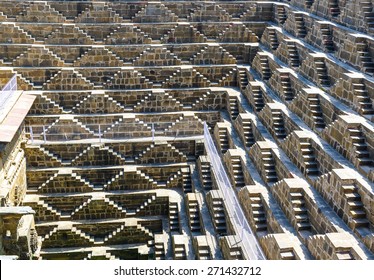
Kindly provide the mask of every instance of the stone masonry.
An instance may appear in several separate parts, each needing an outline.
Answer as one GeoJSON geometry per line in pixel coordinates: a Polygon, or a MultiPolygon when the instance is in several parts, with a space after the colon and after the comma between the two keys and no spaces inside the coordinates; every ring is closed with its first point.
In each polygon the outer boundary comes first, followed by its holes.
{"type": "Polygon", "coordinates": [[[0,254],[22,259],[148,259],[190,260],[195,259],[249,259],[235,228],[204,145],[203,128],[206,123],[248,222],[267,259],[303,260],[307,259],[362,260],[374,258],[374,3],[359,0],[337,1],[322,0],[306,1],[168,1],[93,1],[38,1],[0,0],[0,87],[15,75],[19,88],[0,111],[0,254]]]}

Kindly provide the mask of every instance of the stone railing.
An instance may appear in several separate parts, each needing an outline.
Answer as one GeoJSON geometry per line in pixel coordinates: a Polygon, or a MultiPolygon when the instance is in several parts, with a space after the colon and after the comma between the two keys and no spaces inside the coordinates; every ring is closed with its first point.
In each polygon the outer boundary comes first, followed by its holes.
{"type": "Polygon", "coordinates": [[[51,125],[37,125],[25,126],[26,134],[30,140],[30,144],[37,144],[49,142],[61,142],[79,140],[89,140],[96,143],[104,142],[107,140],[116,140],[142,137],[149,138],[153,141],[158,137],[168,137],[191,136],[203,135],[203,123],[186,120],[182,121],[171,122],[145,123],[141,122],[119,123],[118,122],[107,124],[83,124],[79,122],[65,123],[54,123],[51,125]]]}
{"type": "Polygon", "coordinates": [[[207,125],[205,123],[204,130],[205,146],[212,163],[213,171],[214,174],[217,179],[217,185],[224,195],[226,208],[232,216],[231,221],[235,230],[240,237],[243,247],[249,259],[256,260],[265,259],[264,255],[260,246],[247,221],[247,220],[234,191],[231,185],[230,181],[222,164],[221,159],[214,144],[213,140],[210,135],[207,125]]]}

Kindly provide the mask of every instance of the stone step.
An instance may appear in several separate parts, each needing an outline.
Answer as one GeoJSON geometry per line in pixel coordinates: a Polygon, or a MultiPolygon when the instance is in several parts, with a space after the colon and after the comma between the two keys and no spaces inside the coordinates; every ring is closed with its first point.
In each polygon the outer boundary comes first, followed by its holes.
{"type": "Polygon", "coordinates": [[[337,259],[340,260],[354,260],[353,256],[349,253],[351,252],[337,252],[336,255],[337,259]]]}
{"type": "Polygon", "coordinates": [[[364,207],[362,202],[360,201],[362,200],[355,200],[353,201],[348,201],[348,205],[350,210],[362,209],[364,207]]]}
{"type": "Polygon", "coordinates": [[[348,193],[357,193],[358,189],[358,188],[354,185],[348,184],[350,185],[342,185],[343,191],[343,193],[347,194],[348,193]]]}
{"type": "Polygon", "coordinates": [[[282,261],[283,260],[294,260],[296,259],[295,255],[292,251],[288,251],[286,252],[282,252],[280,253],[282,261]]]}
{"type": "Polygon", "coordinates": [[[311,226],[309,222],[300,222],[302,223],[297,223],[297,230],[301,231],[306,230],[310,230],[311,228],[311,226]]]}
{"type": "Polygon", "coordinates": [[[356,218],[358,219],[353,219],[354,228],[367,227],[371,226],[370,225],[370,222],[365,218],[356,218]]]}
{"type": "Polygon", "coordinates": [[[304,207],[301,206],[303,205],[298,205],[302,207],[295,207],[293,208],[295,215],[305,215],[307,213],[307,209],[304,207]]]}
{"type": "Polygon", "coordinates": [[[360,209],[354,209],[356,210],[352,210],[349,212],[351,217],[352,217],[356,219],[362,219],[366,218],[366,212],[364,210],[360,209]]]}
{"type": "Polygon", "coordinates": [[[292,202],[293,207],[295,207],[299,208],[304,206],[305,204],[305,203],[304,199],[291,199],[291,204],[292,202]]]}

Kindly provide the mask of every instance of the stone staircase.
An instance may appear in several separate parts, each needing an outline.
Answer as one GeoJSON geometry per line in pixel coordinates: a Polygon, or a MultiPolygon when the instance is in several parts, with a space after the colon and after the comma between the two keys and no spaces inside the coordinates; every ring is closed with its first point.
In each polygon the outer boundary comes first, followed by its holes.
{"type": "Polygon", "coordinates": [[[237,97],[235,96],[230,96],[229,99],[229,110],[230,116],[233,121],[236,119],[239,114],[239,102],[237,97]]]}
{"type": "Polygon", "coordinates": [[[146,208],[150,206],[155,202],[157,197],[156,195],[152,195],[151,197],[147,199],[142,203],[135,209],[135,214],[138,214],[145,210],[146,208]]]}
{"type": "Polygon", "coordinates": [[[11,72],[12,76],[15,75],[17,76],[18,87],[21,89],[26,90],[30,89],[34,89],[35,88],[35,84],[33,82],[26,78],[22,75],[18,73],[17,72],[16,70],[12,69],[11,72]]]}
{"type": "Polygon", "coordinates": [[[309,221],[308,213],[307,209],[305,205],[305,202],[302,191],[301,189],[290,189],[289,193],[291,205],[294,212],[295,222],[295,227],[297,231],[311,231],[311,225],[309,221]]]}
{"type": "Polygon", "coordinates": [[[181,60],[175,55],[166,48],[155,47],[153,48],[147,47],[140,55],[133,59],[133,65],[138,66],[160,66],[179,65],[181,64],[181,60]]]}
{"type": "Polygon", "coordinates": [[[157,94],[153,93],[149,93],[142,99],[138,101],[136,105],[132,108],[134,112],[153,111],[158,111],[167,109],[169,111],[175,110],[182,111],[183,109],[183,104],[182,104],[177,100],[167,93],[157,94]],[[169,104],[168,108],[162,108],[161,104],[163,103],[167,103],[169,104]]]}
{"type": "Polygon", "coordinates": [[[43,132],[46,136],[47,140],[51,139],[52,140],[59,140],[66,139],[70,139],[74,138],[79,137],[87,138],[88,135],[95,135],[95,132],[90,129],[85,125],[81,122],[73,117],[68,115],[64,115],[55,121],[50,125],[46,128],[45,128],[43,132]]]}
{"type": "Polygon", "coordinates": [[[216,232],[220,234],[226,234],[227,232],[226,217],[224,204],[223,199],[219,198],[213,198],[212,202],[213,208],[213,215],[212,213],[213,218],[213,222],[216,232]]]}
{"type": "Polygon", "coordinates": [[[187,162],[187,158],[185,154],[181,152],[174,146],[166,142],[154,142],[149,146],[142,151],[141,153],[134,157],[135,162],[140,164],[142,163],[157,162],[161,163],[162,162],[173,162],[177,161],[183,162],[187,162]]]}
{"type": "Polygon", "coordinates": [[[278,48],[279,44],[276,32],[276,30],[271,28],[269,28],[267,29],[268,33],[268,36],[269,42],[271,49],[276,50],[278,48]]]}
{"type": "MultiPolygon", "coordinates": [[[[71,232],[74,233],[79,236],[83,238],[84,239],[85,239],[91,243],[94,243],[99,241],[95,241],[95,238],[84,232],[83,232],[75,227],[73,226],[72,225],[71,232]]],[[[100,244],[100,241],[99,242],[100,244]]]]}
{"type": "Polygon", "coordinates": [[[158,2],[151,2],[146,5],[146,6],[141,8],[132,18],[131,21],[134,22],[156,22],[160,21],[171,22],[176,22],[179,18],[165,6],[165,5],[158,2]]]}
{"type": "Polygon", "coordinates": [[[280,252],[280,256],[281,258],[279,259],[284,260],[297,260],[296,256],[293,250],[291,249],[282,249],[280,252]]]}
{"type": "Polygon", "coordinates": [[[38,190],[42,190],[41,189],[46,187],[49,183],[56,179],[59,175],[59,173],[57,172],[53,174],[54,175],[50,177],[43,183],[38,187],[38,190]]]}
{"type": "Polygon", "coordinates": [[[309,107],[315,127],[318,129],[324,129],[326,125],[324,120],[323,115],[321,108],[318,94],[309,94],[307,98],[309,105],[309,107]]]}
{"type": "Polygon", "coordinates": [[[212,93],[209,91],[207,91],[193,103],[192,102],[191,106],[183,105],[184,106],[184,110],[201,110],[209,106],[207,101],[208,101],[211,96],[212,98],[212,93]]]}
{"type": "Polygon", "coordinates": [[[361,130],[357,127],[356,128],[352,127],[354,128],[348,128],[348,133],[353,145],[355,158],[357,159],[359,167],[360,166],[369,166],[369,167],[373,165],[373,161],[368,150],[366,139],[364,135],[361,130]]]}
{"type": "Polygon", "coordinates": [[[352,229],[363,228],[361,227],[368,228],[370,224],[368,218],[367,220],[366,212],[364,206],[362,202],[362,198],[359,193],[358,190],[357,186],[354,185],[356,184],[344,184],[346,185],[342,185],[343,192],[348,208],[348,214],[351,220],[352,221],[348,220],[348,224],[352,229]]]}
{"type": "Polygon", "coordinates": [[[339,4],[338,0],[328,0],[328,6],[330,14],[332,17],[336,17],[339,16],[340,12],[339,4]]]}
{"type": "Polygon", "coordinates": [[[271,115],[272,120],[273,128],[275,135],[278,139],[282,140],[287,136],[286,132],[285,127],[282,110],[280,109],[275,109],[271,110],[272,117],[271,115]]]}
{"type": "Polygon", "coordinates": [[[270,69],[267,55],[260,55],[259,59],[260,61],[260,67],[261,73],[263,80],[267,80],[270,79],[271,75],[271,71],[270,69]]]}
{"type": "Polygon", "coordinates": [[[281,73],[280,76],[280,81],[282,88],[284,99],[289,102],[293,100],[294,96],[294,93],[292,87],[289,73],[281,73]]]}
{"type": "Polygon", "coordinates": [[[311,176],[318,176],[321,174],[318,167],[318,164],[315,157],[315,153],[313,148],[310,142],[308,140],[310,139],[300,139],[300,149],[304,164],[304,174],[305,174],[310,177],[311,176]]]}
{"type": "Polygon", "coordinates": [[[187,259],[187,255],[186,248],[185,244],[174,244],[173,251],[174,256],[174,260],[185,260],[187,259]]]}
{"type": "Polygon", "coordinates": [[[320,31],[322,35],[322,42],[328,52],[334,52],[335,50],[334,41],[333,43],[333,38],[329,25],[325,24],[321,24],[320,27],[320,31]]]}
{"type": "Polygon", "coordinates": [[[228,52],[222,47],[218,45],[213,44],[209,44],[206,46],[197,53],[190,58],[190,63],[194,65],[200,65],[221,64],[236,64],[236,60],[235,57],[228,52]]]}
{"type": "Polygon", "coordinates": [[[243,165],[240,156],[231,156],[231,161],[232,173],[233,171],[232,176],[234,184],[234,187],[238,188],[246,186],[245,185],[245,180],[243,170],[243,165]]]}
{"type": "Polygon", "coordinates": [[[228,132],[226,127],[219,127],[219,146],[222,154],[226,153],[229,148],[228,132]]]}
{"type": "Polygon", "coordinates": [[[173,88],[184,87],[205,87],[210,85],[211,83],[207,78],[198,71],[195,69],[188,69],[182,68],[175,71],[175,72],[162,82],[161,87],[166,88],[173,88]]]}
{"type": "Polygon", "coordinates": [[[182,175],[181,172],[178,172],[173,174],[169,177],[168,178],[165,183],[162,182],[158,182],[158,185],[162,188],[172,188],[178,186],[182,179],[182,175]]]}
{"type": "Polygon", "coordinates": [[[360,106],[359,111],[362,115],[374,115],[374,110],[372,102],[368,94],[368,91],[364,83],[360,82],[356,82],[358,83],[353,83],[353,88],[354,98],[356,98],[359,105],[360,106]]]}
{"type": "Polygon", "coordinates": [[[179,22],[176,26],[168,31],[161,40],[161,42],[166,43],[202,43],[207,41],[207,40],[206,36],[199,31],[192,25],[187,23],[183,23],[179,22]]]}
{"type": "Polygon", "coordinates": [[[158,260],[165,260],[166,258],[165,245],[163,241],[162,240],[156,241],[156,236],[155,236],[154,253],[155,259],[158,260]]]}
{"type": "MultiPolygon", "coordinates": [[[[47,203],[42,200],[39,200],[37,203],[37,205],[41,207],[45,210],[50,212],[50,213],[56,217],[56,219],[60,219],[62,215],[63,214],[59,211],[55,209],[47,203]]],[[[41,219],[43,217],[37,217],[37,219],[41,219]]]]}
{"type": "Polygon", "coordinates": [[[267,234],[268,230],[266,215],[266,213],[262,202],[261,195],[260,193],[251,193],[250,200],[251,201],[249,201],[252,212],[255,229],[257,233],[259,236],[263,236],[267,234]]]}
{"type": "Polygon", "coordinates": [[[243,91],[244,91],[248,84],[248,78],[246,72],[247,71],[243,68],[240,68],[238,67],[239,86],[242,92],[243,91]]]}
{"type": "Polygon", "coordinates": [[[18,35],[17,38],[13,38],[12,41],[13,43],[24,44],[31,43],[31,44],[35,43],[35,39],[27,32],[23,29],[14,23],[8,22],[3,22],[2,25],[1,29],[0,34],[16,34],[18,35]]]}
{"type": "Polygon", "coordinates": [[[355,260],[355,259],[351,252],[350,248],[340,248],[338,252],[336,252],[336,256],[338,260],[355,260]]]}
{"type": "Polygon", "coordinates": [[[115,194],[111,195],[107,195],[104,200],[108,205],[112,206],[119,211],[125,213],[127,217],[144,216],[151,213],[159,213],[160,209],[156,209],[161,206],[161,213],[166,213],[166,206],[164,197],[160,197],[154,192],[145,192],[147,193],[122,194],[124,195],[115,194]]]}
{"type": "Polygon", "coordinates": [[[224,42],[226,43],[235,42],[239,40],[242,40],[249,43],[258,40],[258,37],[244,24],[240,22],[232,22],[223,31],[218,34],[217,39],[218,42],[224,42]]]}
{"type": "Polygon", "coordinates": [[[264,108],[265,104],[261,87],[253,86],[251,87],[252,91],[252,95],[254,100],[254,109],[258,112],[262,110],[264,108]]]}
{"type": "Polygon", "coordinates": [[[360,60],[363,71],[370,75],[374,75],[374,62],[372,54],[369,52],[368,45],[364,42],[359,42],[356,44],[357,48],[357,52],[359,56],[359,60],[360,60]]]}
{"type": "MultiPolygon", "coordinates": [[[[356,253],[345,246],[337,254],[339,260],[369,256],[372,240],[364,235],[372,231],[367,201],[371,199],[372,165],[371,119],[374,114],[372,100],[372,78],[367,76],[374,73],[371,41],[373,4],[369,1],[356,1],[361,8],[355,19],[342,1],[329,1],[341,8],[338,16],[325,15],[329,0],[315,1],[264,2],[230,1],[217,2],[177,1],[156,2],[138,1],[52,1],[22,2],[1,0],[3,5],[0,14],[0,51],[3,55],[1,81],[8,79],[9,74],[17,74],[18,83],[30,90],[24,94],[38,96],[24,123],[29,126],[45,125],[46,133],[64,135],[57,128],[62,124],[81,137],[46,142],[38,147],[39,140],[26,144],[27,160],[28,205],[34,208],[37,226],[47,240],[44,254],[59,258],[68,258],[79,252],[88,259],[107,258],[145,258],[206,259],[224,257],[228,259],[247,258],[225,208],[225,198],[221,195],[209,197],[216,182],[208,158],[199,165],[200,185],[194,169],[194,160],[205,153],[201,135],[202,121],[215,128],[214,137],[222,152],[221,157],[233,174],[233,186],[256,193],[240,201],[258,240],[269,234],[290,231],[272,243],[261,242],[263,249],[269,244],[291,243],[267,258],[296,259],[308,258],[308,240],[296,235],[282,211],[297,209],[292,213],[286,213],[297,231],[325,233],[338,229],[351,235],[362,250],[356,253]],[[358,183],[346,183],[345,205],[339,205],[329,193],[340,181],[331,176],[314,192],[320,175],[334,172],[340,165],[347,168],[342,176],[356,178],[358,183]],[[301,192],[296,188],[276,201],[268,193],[278,179],[298,177],[311,185],[309,191],[301,192]],[[357,118],[359,126],[343,132],[340,126],[320,131],[344,114],[357,118]],[[324,214],[337,211],[352,230],[340,227],[340,218],[324,214]],[[287,138],[287,134],[295,129],[308,131],[309,138],[302,134],[287,138]],[[157,126],[156,142],[151,143],[151,122],[157,126]],[[250,162],[243,156],[237,158],[234,149],[249,153],[250,162]],[[209,243],[191,244],[195,237],[204,237],[209,243]],[[234,234],[222,247],[216,244],[229,234],[234,234]],[[159,233],[164,238],[153,241],[152,232],[159,233]],[[138,224],[122,225],[125,220],[137,220],[138,224]],[[284,105],[272,107],[266,104],[283,101],[284,105]],[[260,146],[259,142],[266,140],[272,144],[260,146]],[[98,138],[98,125],[101,131],[104,137],[98,138]],[[136,137],[121,137],[130,132],[136,137]],[[269,112],[268,107],[283,109],[269,112]],[[104,240],[112,249],[104,249],[104,240]],[[156,144],[163,136],[161,148],[156,144]],[[36,62],[37,55],[46,57],[36,62]],[[44,41],[40,40],[42,34],[46,34],[44,41]]],[[[6,168],[7,179],[17,180],[6,168]]]]}
{"type": "Polygon", "coordinates": [[[200,208],[199,203],[197,199],[197,195],[194,193],[189,193],[188,192],[186,201],[187,203],[187,210],[189,226],[191,232],[201,232],[202,229],[201,226],[200,208]]]}
{"type": "Polygon", "coordinates": [[[124,89],[151,88],[153,85],[153,83],[142,75],[136,70],[127,71],[119,70],[108,80],[106,82],[103,86],[106,88],[114,90],[124,89]]]}
{"type": "Polygon", "coordinates": [[[133,43],[143,44],[141,43],[147,44],[151,44],[152,40],[149,35],[144,32],[136,26],[134,25],[130,25],[128,26],[124,25],[120,25],[112,30],[103,41],[107,44],[116,44],[114,43],[123,44],[127,43],[129,44],[133,43]]]}
{"type": "Polygon", "coordinates": [[[225,207],[222,195],[219,190],[213,190],[209,192],[208,192],[206,197],[207,197],[208,208],[210,212],[212,219],[213,225],[216,233],[222,235],[226,235],[227,233],[227,225],[225,207]]]}
{"type": "Polygon", "coordinates": [[[65,111],[63,107],[62,107],[54,101],[47,97],[48,96],[40,95],[40,98],[44,99],[46,101],[45,104],[50,104],[52,108],[49,110],[54,111],[58,114],[63,113],[70,113],[69,111],[65,111]]]}
{"type": "Polygon", "coordinates": [[[136,173],[139,177],[149,183],[150,186],[155,189],[158,188],[158,185],[156,181],[152,178],[139,170],[137,170],[136,173]]]}
{"type": "Polygon", "coordinates": [[[38,67],[42,63],[46,65],[51,64],[49,65],[53,67],[57,67],[65,66],[64,61],[50,50],[44,46],[35,45],[32,47],[28,47],[26,51],[22,53],[15,58],[13,60],[10,64],[16,67],[38,67]]]}
{"type": "Polygon", "coordinates": [[[56,227],[55,227],[50,231],[43,237],[41,237],[42,242],[48,239],[53,235],[57,233],[58,229],[57,225],[56,227]]]}
{"type": "Polygon", "coordinates": [[[276,7],[277,9],[276,11],[278,18],[279,23],[282,24],[287,20],[287,15],[285,9],[285,7],[281,5],[277,5],[276,7]]]}
{"type": "Polygon", "coordinates": [[[361,9],[364,15],[364,18],[369,29],[373,29],[374,27],[374,16],[373,3],[370,1],[360,1],[359,4],[361,5],[361,9]]]}
{"type": "Polygon", "coordinates": [[[300,65],[300,61],[298,51],[296,45],[297,44],[293,41],[286,41],[286,42],[288,53],[289,62],[292,67],[299,67],[300,65]]]}
{"type": "MultiPolygon", "coordinates": [[[[104,202],[109,206],[110,206],[118,212],[122,213],[124,217],[131,213],[127,213],[127,210],[115,202],[107,198],[104,198],[104,202]]],[[[71,215],[72,216],[76,213],[85,208],[85,207],[93,200],[89,199],[77,208],[75,209],[71,215]]]]}
{"type": "MultiPolygon", "coordinates": [[[[85,42],[91,45],[95,43],[95,40],[91,36],[81,29],[76,26],[67,24],[60,26],[47,36],[44,41],[47,44],[58,44],[63,45],[67,43],[65,42],[69,42],[72,44],[76,44],[85,42]]],[[[72,65],[78,57],[84,53],[79,52],[74,58],[71,56],[64,56],[64,62],[72,65]]]]}
{"type": "Polygon", "coordinates": [[[263,165],[264,179],[268,184],[270,184],[274,183],[279,180],[278,179],[277,173],[275,167],[275,162],[272,154],[271,149],[265,149],[261,150],[261,157],[263,165]]]}
{"type": "Polygon", "coordinates": [[[201,260],[210,260],[212,259],[211,250],[207,241],[206,236],[202,235],[203,236],[196,236],[193,241],[196,254],[196,259],[201,260]]]}
{"type": "Polygon", "coordinates": [[[213,186],[211,164],[209,161],[205,161],[201,160],[199,162],[199,170],[201,181],[203,188],[205,191],[209,191],[212,190],[213,186]]]}
{"type": "MultiPolygon", "coordinates": [[[[73,210],[70,215],[72,217],[77,213],[78,213],[84,209],[86,207],[92,202],[92,199],[89,199],[85,201],[73,210]]],[[[122,208],[119,209],[122,211],[122,208]]]]}
{"type": "Polygon", "coordinates": [[[96,4],[90,7],[85,8],[76,18],[75,16],[75,22],[80,22],[93,23],[91,22],[100,23],[119,22],[120,22],[124,19],[117,13],[111,8],[109,7],[107,3],[96,3],[96,4]]]}
{"type": "Polygon", "coordinates": [[[305,3],[306,8],[311,8],[312,4],[313,6],[314,0],[306,0],[304,1],[305,3]]]}
{"type": "Polygon", "coordinates": [[[134,224],[132,223],[128,225],[127,224],[123,224],[116,228],[105,236],[102,240],[98,241],[96,241],[97,244],[114,243],[116,239],[121,241],[121,238],[125,237],[128,235],[135,235],[142,239],[147,239],[149,243],[154,237],[152,233],[147,229],[139,224],[134,224]]]}
{"type": "Polygon", "coordinates": [[[88,197],[78,197],[80,196],[74,197],[67,197],[63,200],[58,201],[60,199],[57,195],[57,197],[50,196],[52,197],[44,198],[50,200],[50,203],[53,203],[56,208],[60,209],[61,215],[61,220],[68,220],[85,207],[92,201],[91,197],[87,196],[88,197]]]}
{"type": "MultiPolygon", "coordinates": [[[[125,159],[122,155],[118,153],[108,146],[104,145],[103,146],[99,146],[99,150],[102,151],[106,151],[110,154],[114,156],[116,158],[121,162],[121,161],[124,162],[125,160],[125,159]]],[[[94,146],[91,147],[94,148],[94,146]]]]}
{"type": "Polygon", "coordinates": [[[45,148],[41,146],[38,147],[39,151],[43,152],[43,154],[44,154],[50,158],[51,158],[55,161],[61,163],[61,165],[65,165],[70,163],[65,161],[64,161],[58,156],[54,154],[45,148]]]}
{"type": "Polygon", "coordinates": [[[315,68],[317,76],[317,81],[319,85],[323,87],[327,87],[330,86],[330,81],[325,62],[323,58],[316,58],[314,62],[316,68],[315,68]]]}
{"type": "Polygon", "coordinates": [[[92,94],[89,94],[87,95],[72,107],[71,111],[73,111],[73,112],[80,108],[80,107],[92,97],[92,94]]]}
{"type": "Polygon", "coordinates": [[[100,47],[95,46],[90,48],[86,51],[73,62],[72,65],[76,67],[80,67],[97,65],[92,61],[92,57],[96,57],[100,58],[107,63],[107,66],[123,66],[124,62],[121,58],[111,51],[106,49],[106,48],[100,46],[100,47]]]}
{"type": "Polygon", "coordinates": [[[245,142],[245,147],[250,148],[255,142],[255,141],[252,129],[252,121],[250,120],[242,120],[242,126],[243,134],[245,142]]]}
{"type": "Polygon", "coordinates": [[[210,83],[210,86],[214,86],[216,85],[225,87],[228,86],[237,86],[237,69],[236,67],[232,67],[229,71],[220,78],[217,83],[213,82],[210,83]]]}
{"type": "Polygon", "coordinates": [[[296,36],[300,38],[304,38],[307,34],[307,32],[305,26],[303,14],[297,13],[296,14],[295,12],[294,17],[296,28],[295,33],[296,31],[296,36]]]}
{"type": "Polygon", "coordinates": [[[240,245],[240,241],[239,237],[231,235],[227,236],[225,236],[220,239],[221,250],[223,251],[224,258],[227,260],[243,260],[244,258],[241,246],[240,245]]]}
{"type": "Polygon", "coordinates": [[[179,207],[177,202],[169,202],[169,228],[171,232],[180,232],[180,224],[179,211],[179,207]]]}
{"type": "Polygon", "coordinates": [[[191,174],[190,168],[182,168],[180,172],[181,172],[182,177],[183,189],[184,193],[192,193],[193,191],[192,185],[191,174]]]}
{"type": "MultiPolygon", "coordinates": [[[[73,83],[70,79],[75,79],[75,80],[85,84],[87,88],[94,89],[95,87],[94,83],[91,82],[85,77],[76,70],[72,68],[67,68],[69,69],[60,70],[54,75],[50,77],[47,81],[43,83],[42,88],[50,90],[49,89],[53,90],[57,86],[61,87],[59,86],[63,83],[61,82],[67,82],[65,81],[69,80],[71,84],[63,84],[65,90],[66,89],[73,89],[74,87],[73,83]]],[[[82,85],[82,89],[84,88],[82,85]]]]}

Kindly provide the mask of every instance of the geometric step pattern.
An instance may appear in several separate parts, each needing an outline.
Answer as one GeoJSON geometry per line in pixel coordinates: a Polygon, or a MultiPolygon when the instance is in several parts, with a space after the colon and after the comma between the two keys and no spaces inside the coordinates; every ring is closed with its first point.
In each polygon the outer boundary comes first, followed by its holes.
{"type": "MultiPolygon", "coordinates": [[[[22,203],[31,205],[36,211],[38,229],[48,248],[43,256],[61,247],[60,253],[66,258],[72,247],[80,251],[85,259],[122,258],[132,249],[134,258],[157,253],[158,258],[209,259],[220,254],[227,259],[246,259],[246,253],[240,246],[240,233],[235,231],[225,210],[222,195],[215,189],[217,181],[206,159],[197,163],[198,173],[192,163],[205,153],[202,137],[203,121],[208,122],[234,185],[253,194],[241,205],[268,259],[302,259],[319,258],[313,247],[322,247],[339,259],[370,258],[372,227],[370,211],[374,173],[372,166],[373,146],[372,104],[373,98],[371,42],[369,37],[353,30],[367,31],[370,36],[372,5],[360,4],[352,21],[351,4],[337,1],[291,1],[290,5],[278,2],[239,3],[229,2],[196,3],[192,1],[127,3],[110,1],[66,3],[60,1],[11,3],[0,5],[2,54],[0,77],[1,85],[15,73],[22,89],[35,90],[23,93],[37,95],[37,100],[25,123],[36,126],[34,143],[26,144],[28,192],[22,203]],[[352,240],[344,249],[335,251],[334,238],[318,236],[338,230],[353,237],[363,250],[353,250],[352,240]],[[215,238],[210,237],[204,228],[209,220],[213,223],[215,238]],[[300,180],[297,186],[284,188],[292,178],[300,180]],[[335,177],[337,167],[345,172],[342,180],[335,177]],[[156,136],[151,141],[153,124],[156,124],[156,136]],[[110,244],[110,250],[102,248],[110,244]],[[300,183],[308,181],[307,187],[300,183]]],[[[5,166],[10,179],[15,168],[5,166]]]]}

